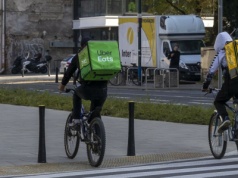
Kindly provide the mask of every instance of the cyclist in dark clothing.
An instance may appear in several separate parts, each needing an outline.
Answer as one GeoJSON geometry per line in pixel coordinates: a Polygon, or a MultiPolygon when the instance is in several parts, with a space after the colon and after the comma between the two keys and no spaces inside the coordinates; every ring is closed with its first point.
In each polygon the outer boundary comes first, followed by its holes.
{"type": "MultiPolygon", "coordinates": [[[[77,87],[75,92],[73,96],[73,114],[74,124],[76,124],[80,122],[81,115],[82,99],[88,100],[92,101],[91,102],[90,110],[92,111],[97,107],[102,107],[107,97],[107,81],[88,81],[80,80],[80,86],[77,87]]],[[[80,68],[79,64],[78,55],[76,54],[73,58],[70,65],[69,66],[65,73],[59,88],[60,91],[64,91],[67,84],[77,69],[78,69],[80,74],[80,68]]],[[[83,49],[87,44],[87,42],[91,39],[89,38],[83,38],[81,42],[81,49],[83,49]]]]}
{"type": "Polygon", "coordinates": [[[170,52],[169,56],[168,54],[168,59],[170,59],[170,64],[169,68],[174,68],[179,69],[180,56],[180,52],[178,50],[178,45],[175,45],[172,52],[170,52]]]}

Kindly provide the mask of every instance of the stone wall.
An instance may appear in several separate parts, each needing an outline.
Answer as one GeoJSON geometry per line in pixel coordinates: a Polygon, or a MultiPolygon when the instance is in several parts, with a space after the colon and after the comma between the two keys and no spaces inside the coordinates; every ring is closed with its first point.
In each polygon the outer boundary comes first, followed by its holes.
{"type": "Polygon", "coordinates": [[[31,56],[38,52],[41,52],[43,57],[46,50],[50,50],[50,54],[53,58],[51,67],[54,68],[54,60],[58,60],[71,53],[72,53],[73,49],[69,44],[72,46],[73,38],[72,22],[73,16],[73,0],[8,0],[6,6],[7,11],[6,14],[6,36],[7,66],[8,72],[15,58],[20,55],[24,55],[26,52],[30,52],[31,56]],[[65,46],[61,44],[61,47],[51,47],[53,43],[67,44],[65,46]]]}

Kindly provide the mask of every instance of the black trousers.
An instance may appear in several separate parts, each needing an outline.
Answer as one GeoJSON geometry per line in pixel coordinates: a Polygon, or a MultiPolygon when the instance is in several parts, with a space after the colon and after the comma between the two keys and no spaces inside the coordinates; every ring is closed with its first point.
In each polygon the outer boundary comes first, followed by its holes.
{"type": "Polygon", "coordinates": [[[102,107],[107,97],[107,87],[102,87],[92,86],[82,85],[76,88],[76,91],[73,96],[73,118],[76,119],[80,119],[81,115],[82,99],[91,101],[90,111],[92,111],[97,107],[102,107]]]}
{"type": "Polygon", "coordinates": [[[221,89],[218,93],[215,99],[214,104],[214,105],[218,112],[222,117],[224,119],[228,114],[226,110],[226,108],[224,104],[228,101],[233,97],[234,97],[238,98],[238,79],[231,79],[233,80],[227,79],[223,84],[221,89]]]}

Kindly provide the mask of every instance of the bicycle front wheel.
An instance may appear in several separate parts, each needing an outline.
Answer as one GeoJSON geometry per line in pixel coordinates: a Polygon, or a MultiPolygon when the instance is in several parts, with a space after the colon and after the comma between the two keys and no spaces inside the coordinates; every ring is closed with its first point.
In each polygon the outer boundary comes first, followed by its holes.
{"type": "Polygon", "coordinates": [[[121,85],[123,80],[123,76],[122,72],[119,72],[119,73],[114,76],[114,77],[109,80],[109,83],[112,85],[117,86],[121,85]]]}
{"type": "Polygon", "coordinates": [[[79,146],[80,141],[80,137],[79,132],[74,129],[70,127],[69,128],[69,123],[73,122],[72,121],[72,114],[69,114],[69,115],[66,122],[65,126],[64,137],[64,141],[65,151],[68,158],[73,159],[77,154],[79,146]]]}
{"type": "Polygon", "coordinates": [[[87,152],[88,160],[91,166],[97,167],[100,166],[103,160],[105,152],[106,142],[106,138],[104,125],[101,119],[102,118],[96,117],[91,122],[89,128],[89,135],[90,141],[87,145],[87,152]]]}
{"type": "Polygon", "coordinates": [[[217,159],[221,159],[225,154],[227,146],[227,141],[224,140],[224,138],[223,133],[218,133],[218,128],[219,126],[222,122],[222,120],[217,113],[215,113],[211,116],[208,131],[208,137],[209,145],[212,155],[217,159]]]}

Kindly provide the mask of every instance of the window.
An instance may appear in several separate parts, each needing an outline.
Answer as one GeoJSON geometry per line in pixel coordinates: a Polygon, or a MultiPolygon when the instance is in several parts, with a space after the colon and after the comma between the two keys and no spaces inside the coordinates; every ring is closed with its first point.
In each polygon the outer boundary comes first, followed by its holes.
{"type": "Polygon", "coordinates": [[[122,13],[122,7],[123,1],[121,0],[106,0],[107,4],[106,6],[107,12],[106,14],[108,15],[112,14],[110,15],[121,15],[122,13]]]}
{"type": "Polygon", "coordinates": [[[166,57],[168,56],[170,52],[169,43],[167,42],[163,42],[163,52],[166,57]]]}
{"type": "Polygon", "coordinates": [[[81,0],[80,5],[80,17],[88,17],[97,16],[101,16],[105,15],[106,11],[105,1],[107,0],[81,0]]]}
{"type": "Polygon", "coordinates": [[[89,29],[85,29],[81,30],[81,33],[82,37],[88,36],[89,37],[93,39],[94,40],[118,40],[118,29],[116,27],[113,27],[109,28],[101,28],[89,29]]]}
{"type": "Polygon", "coordinates": [[[204,44],[202,40],[183,40],[181,41],[171,41],[171,45],[172,49],[176,44],[179,46],[179,50],[181,54],[201,54],[201,47],[204,47],[204,44]]]}
{"type": "Polygon", "coordinates": [[[138,6],[137,0],[78,0],[80,1],[79,5],[79,9],[80,17],[91,17],[96,16],[115,15],[122,15],[127,12],[128,13],[137,13],[137,4],[138,6]]]}

